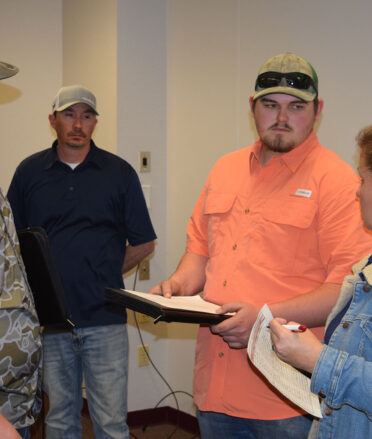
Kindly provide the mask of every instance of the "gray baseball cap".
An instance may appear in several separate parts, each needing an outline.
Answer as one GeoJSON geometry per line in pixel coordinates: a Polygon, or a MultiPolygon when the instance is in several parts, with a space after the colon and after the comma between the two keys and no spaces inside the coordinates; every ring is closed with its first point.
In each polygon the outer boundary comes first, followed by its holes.
{"type": "Polygon", "coordinates": [[[5,62],[0,61],[0,80],[3,79],[10,77],[16,74],[19,70],[18,68],[12,65],[5,62]]]}
{"type": "Polygon", "coordinates": [[[70,86],[66,86],[61,88],[54,99],[52,107],[52,112],[58,111],[62,111],[71,106],[80,103],[84,103],[90,106],[97,115],[98,115],[96,108],[96,98],[94,94],[90,91],[84,87],[80,85],[74,85],[70,86]]]}

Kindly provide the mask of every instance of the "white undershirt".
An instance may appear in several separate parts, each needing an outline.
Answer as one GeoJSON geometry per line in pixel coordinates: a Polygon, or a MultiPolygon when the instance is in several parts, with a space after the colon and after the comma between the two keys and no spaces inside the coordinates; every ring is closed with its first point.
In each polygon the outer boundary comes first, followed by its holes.
{"type": "Polygon", "coordinates": [[[70,166],[73,171],[80,163],[71,163],[63,162],[67,165],[70,166]]]}

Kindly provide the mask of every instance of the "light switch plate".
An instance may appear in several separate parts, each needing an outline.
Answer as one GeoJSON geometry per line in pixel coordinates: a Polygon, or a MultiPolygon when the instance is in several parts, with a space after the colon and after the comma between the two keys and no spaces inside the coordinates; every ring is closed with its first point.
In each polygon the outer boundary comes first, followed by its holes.
{"type": "Polygon", "coordinates": [[[139,168],[140,172],[150,172],[151,170],[151,153],[148,151],[143,151],[139,152],[139,168]]]}

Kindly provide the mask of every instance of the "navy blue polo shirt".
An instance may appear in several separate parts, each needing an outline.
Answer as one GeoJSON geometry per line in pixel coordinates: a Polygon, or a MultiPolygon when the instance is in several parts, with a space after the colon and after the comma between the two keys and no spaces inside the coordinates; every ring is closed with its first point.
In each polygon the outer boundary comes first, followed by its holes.
{"type": "Polygon", "coordinates": [[[93,142],[85,160],[74,169],[59,160],[57,153],[57,140],[51,147],[27,158],[18,166],[9,189],[8,196],[14,216],[17,229],[40,225],[47,231],[66,294],[74,323],[80,327],[121,323],[126,321],[125,311],[112,311],[104,304],[104,287],[109,286],[115,288],[124,288],[121,270],[125,255],[126,242],[134,246],[156,239],[138,177],[134,169],[124,160],[95,146],[93,142]]]}

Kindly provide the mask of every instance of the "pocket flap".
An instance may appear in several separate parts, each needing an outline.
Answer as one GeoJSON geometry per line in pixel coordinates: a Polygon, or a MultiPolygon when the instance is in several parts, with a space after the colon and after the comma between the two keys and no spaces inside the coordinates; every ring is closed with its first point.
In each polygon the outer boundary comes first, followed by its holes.
{"type": "Polygon", "coordinates": [[[297,197],[291,197],[284,199],[269,199],[265,205],[262,214],[265,219],[271,222],[293,226],[304,229],[309,227],[313,221],[317,210],[317,205],[315,201],[307,198],[297,197]]]}
{"type": "Polygon", "coordinates": [[[205,214],[212,214],[225,213],[231,209],[236,198],[236,194],[230,193],[218,193],[210,190],[206,196],[205,203],[205,208],[204,210],[205,214]]]}

